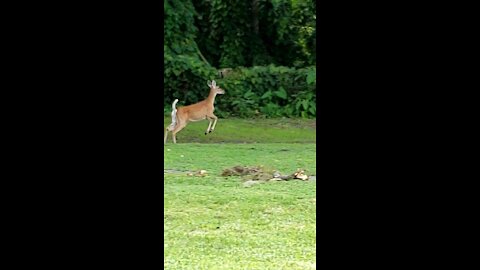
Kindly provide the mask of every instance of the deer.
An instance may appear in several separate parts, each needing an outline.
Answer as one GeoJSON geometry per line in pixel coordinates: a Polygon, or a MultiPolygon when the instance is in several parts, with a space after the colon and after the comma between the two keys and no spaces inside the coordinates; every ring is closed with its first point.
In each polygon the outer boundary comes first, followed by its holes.
{"type": "Polygon", "coordinates": [[[218,118],[218,117],[214,115],[214,104],[215,98],[217,94],[223,94],[226,92],[218,86],[214,80],[212,81],[207,81],[207,85],[209,86],[210,90],[209,94],[207,98],[199,102],[187,106],[183,106],[176,108],[177,99],[176,98],[172,104],[172,122],[165,130],[164,145],[167,142],[168,132],[172,132],[173,143],[176,144],[176,134],[184,128],[190,122],[194,122],[204,120],[208,120],[209,124],[205,133],[205,135],[214,131],[218,118]]]}

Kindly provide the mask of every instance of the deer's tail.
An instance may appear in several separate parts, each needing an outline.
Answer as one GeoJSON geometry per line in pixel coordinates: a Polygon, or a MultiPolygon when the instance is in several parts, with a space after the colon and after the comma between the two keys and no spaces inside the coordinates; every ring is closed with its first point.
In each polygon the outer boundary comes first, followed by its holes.
{"type": "Polygon", "coordinates": [[[175,111],[176,113],[176,103],[178,102],[178,98],[177,100],[176,98],[172,104],[172,112],[175,111]]]}
{"type": "Polygon", "coordinates": [[[176,122],[176,111],[177,113],[176,106],[177,101],[178,103],[178,98],[177,100],[176,98],[172,104],[172,111],[171,115],[172,119],[172,123],[170,125],[167,129],[169,131],[173,130],[175,128],[177,120],[176,122]]]}

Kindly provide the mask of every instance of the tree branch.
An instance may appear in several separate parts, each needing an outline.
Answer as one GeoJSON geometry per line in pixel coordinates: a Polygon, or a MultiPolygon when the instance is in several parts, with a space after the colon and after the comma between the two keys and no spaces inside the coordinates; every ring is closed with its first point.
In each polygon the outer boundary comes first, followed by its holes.
{"type": "Polygon", "coordinates": [[[200,50],[197,44],[196,49],[197,51],[202,60],[209,66],[211,67],[211,65],[209,63],[203,55],[200,50]]]}

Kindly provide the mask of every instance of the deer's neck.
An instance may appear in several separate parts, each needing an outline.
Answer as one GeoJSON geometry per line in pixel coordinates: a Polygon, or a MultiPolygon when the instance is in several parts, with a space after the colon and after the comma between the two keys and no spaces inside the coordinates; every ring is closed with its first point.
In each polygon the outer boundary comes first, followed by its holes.
{"type": "Polygon", "coordinates": [[[216,96],[217,95],[214,91],[210,91],[209,95],[206,100],[209,103],[213,104],[216,96]]]}

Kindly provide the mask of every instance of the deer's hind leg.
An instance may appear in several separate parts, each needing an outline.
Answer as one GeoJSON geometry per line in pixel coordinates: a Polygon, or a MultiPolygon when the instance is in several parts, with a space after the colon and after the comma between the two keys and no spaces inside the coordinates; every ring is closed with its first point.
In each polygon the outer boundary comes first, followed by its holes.
{"type": "Polygon", "coordinates": [[[174,129],[175,125],[175,122],[172,122],[165,130],[164,144],[166,144],[168,135],[168,132],[170,132],[174,129]]]}
{"type": "Polygon", "coordinates": [[[168,128],[166,129],[165,129],[164,144],[166,144],[167,140],[168,132],[169,132],[168,128]]]}
{"type": "Polygon", "coordinates": [[[172,133],[173,141],[175,145],[176,143],[176,134],[184,128],[187,124],[187,122],[185,121],[177,121],[177,124],[173,130],[172,133]]]}

